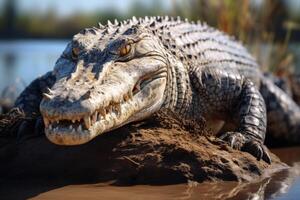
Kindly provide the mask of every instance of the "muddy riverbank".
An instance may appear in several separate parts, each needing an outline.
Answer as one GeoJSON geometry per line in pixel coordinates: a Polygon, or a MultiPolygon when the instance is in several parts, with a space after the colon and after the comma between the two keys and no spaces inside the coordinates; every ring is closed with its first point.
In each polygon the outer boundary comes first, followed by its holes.
{"type": "MultiPolygon", "coordinates": [[[[269,173],[285,167],[276,156],[272,153],[272,166],[262,161],[258,161],[250,154],[232,149],[222,141],[202,131],[202,127],[194,122],[183,121],[162,113],[151,118],[144,122],[128,125],[114,131],[104,134],[85,145],[75,146],[58,146],[51,143],[42,135],[33,135],[33,126],[28,125],[28,130],[21,135],[6,137],[1,137],[0,160],[0,174],[2,179],[38,178],[104,182],[114,180],[116,184],[171,184],[192,181],[201,182],[211,180],[242,181],[251,181],[269,173]]],[[[13,130],[13,126],[9,128],[13,130]]]]}

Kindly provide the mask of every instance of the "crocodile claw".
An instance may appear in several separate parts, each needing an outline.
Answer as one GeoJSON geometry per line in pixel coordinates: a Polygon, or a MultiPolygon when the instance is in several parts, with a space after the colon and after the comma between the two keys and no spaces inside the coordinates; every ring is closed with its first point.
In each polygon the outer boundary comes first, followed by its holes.
{"type": "Polygon", "coordinates": [[[228,145],[234,149],[241,150],[241,149],[244,144],[246,139],[241,133],[237,132],[227,132],[223,134],[219,137],[219,138],[228,143],[228,145]]]}
{"type": "Polygon", "coordinates": [[[227,132],[223,134],[219,137],[219,138],[228,143],[232,148],[246,152],[250,153],[252,155],[257,158],[258,161],[262,159],[263,160],[269,164],[271,164],[271,160],[267,147],[260,142],[253,138],[248,136],[248,137],[238,132],[227,132]]]}
{"type": "Polygon", "coordinates": [[[271,164],[271,159],[269,154],[268,151],[267,147],[260,142],[255,140],[248,140],[244,145],[241,150],[249,153],[253,155],[258,159],[256,160],[263,160],[269,164],[271,164]]]}

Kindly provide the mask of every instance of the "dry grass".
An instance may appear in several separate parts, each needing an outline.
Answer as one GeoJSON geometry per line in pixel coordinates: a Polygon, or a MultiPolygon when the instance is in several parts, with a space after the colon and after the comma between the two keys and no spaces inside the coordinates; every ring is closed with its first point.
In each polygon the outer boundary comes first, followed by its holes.
{"type": "Polygon", "coordinates": [[[179,1],[173,0],[173,15],[179,14],[193,20],[201,19],[209,24],[218,28],[229,34],[234,36],[248,46],[251,52],[257,59],[264,71],[271,71],[280,76],[285,76],[293,72],[294,72],[294,55],[287,49],[291,35],[294,29],[299,29],[299,25],[289,20],[286,9],[281,1],[275,0],[264,0],[262,4],[259,6],[253,3],[255,1],[247,0],[236,1],[234,0],[210,0],[199,0],[179,1]]]}

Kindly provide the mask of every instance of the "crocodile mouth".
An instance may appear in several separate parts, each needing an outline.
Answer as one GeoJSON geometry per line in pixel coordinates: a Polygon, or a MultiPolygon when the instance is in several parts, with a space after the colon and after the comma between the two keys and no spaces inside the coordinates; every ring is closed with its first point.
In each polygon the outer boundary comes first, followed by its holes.
{"type": "MultiPolygon", "coordinates": [[[[134,94],[132,93],[128,93],[123,96],[123,100],[119,102],[113,102],[109,103],[109,105],[104,108],[100,108],[96,110],[91,114],[88,114],[84,116],[74,116],[71,120],[70,117],[66,118],[63,117],[49,118],[45,116],[43,117],[46,130],[48,130],[52,132],[56,132],[59,130],[65,132],[72,132],[83,133],[92,129],[94,125],[98,122],[111,118],[111,116],[116,116],[116,117],[120,115],[122,111],[122,106],[123,106],[133,99],[132,98],[131,94],[134,94]]],[[[135,92],[139,92],[136,90],[135,88],[135,92]]]]}
{"type": "Polygon", "coordinates": [[[155,77],[151,76],[145,76],[138,80],[131,90],[122,95],[119,102],[112,101],[105,106],[94,110],[91,114],[80,115],[74,116],[61,116],[53,118],[43,114],[43,118],[45,126],[45,132],[48,138],[53,142],[57,144],[69,145],[73,145],[82,144],[87,142],[99,134],[106,132],[119,127],[125,124],[126,120],[133,114],[136,109],[132,109],[136,104],[136,100],[138,95],[150,84],[158,79],[165,78],[166,76],[163,72],[158,72],[155,77]],[[66,137],[70,137],[68,138],[72,141],[66,141],[66,137]]]}

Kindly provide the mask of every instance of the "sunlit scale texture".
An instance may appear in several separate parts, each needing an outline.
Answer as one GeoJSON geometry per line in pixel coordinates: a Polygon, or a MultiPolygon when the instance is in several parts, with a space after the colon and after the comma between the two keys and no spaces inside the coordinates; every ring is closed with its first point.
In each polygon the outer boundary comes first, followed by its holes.
{"type": "Polygon", "coordinates": [[[33,112],[41,113],[46,127],[45,131],[48,138],[54,143],[64,145],[74,145],[86,143],[98,135],[129,123],[143,119],[162,109],[170,109],[182,117],[197,120],[204,118],[208,129],[222,138],[234,148],[247,151],[259,159],[271,162],[268,154],[263,144],[266,132],[271,132],[277,138],[284,137],[287,141],[295,143],[300,141],[300,109],[292,99],[272,82],[270,78],[263,75],[254,59],[241,44],[222,32],[203,23],[165,17],[147,17],[138,19],[134,17],[128,20],[111,22],[97,27],[84,29],[74,37],[58,60],[53,71],[34,81],[21,95],[18,99],[16,105],[20,107],[30,116],[33,112]]]}

